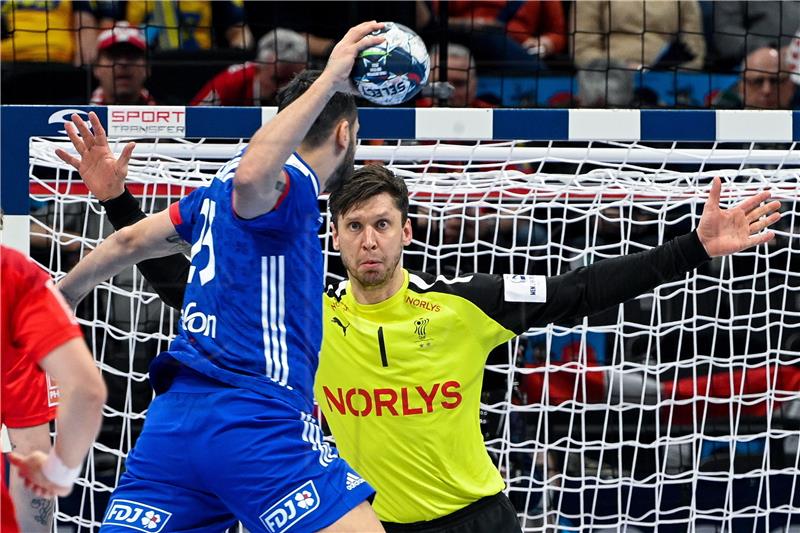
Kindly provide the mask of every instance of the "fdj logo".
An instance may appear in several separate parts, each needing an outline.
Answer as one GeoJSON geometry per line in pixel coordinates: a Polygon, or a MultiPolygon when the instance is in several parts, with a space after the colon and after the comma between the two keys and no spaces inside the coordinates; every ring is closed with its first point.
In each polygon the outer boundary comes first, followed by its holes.
{"type": "Polygon", "coordinates": [[[134,501],[117,499],[112,501],[106,514],[103,525],[115,525],[128,528],[147,533],[158,533],[163,529],[170,518],[172,514],[167,511],[134,501]]]}
{"type": "Polygon", "coordinates": [[[287,495],[259,517],[262,522],[271,533],[280,533],[286,531],[302,519],[318,508],[319,504],[319,497],[313,482],[310,480],[287,495]]]}

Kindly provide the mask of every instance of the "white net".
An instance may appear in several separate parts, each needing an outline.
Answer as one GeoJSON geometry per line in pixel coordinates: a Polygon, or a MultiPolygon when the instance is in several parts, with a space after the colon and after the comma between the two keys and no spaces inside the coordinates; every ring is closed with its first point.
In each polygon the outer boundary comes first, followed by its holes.
{"type": "MultiPolygon", "coordinates": [[[[794,145],[777,146],[665,143],[657,147],[628,143],[514,143],[361,143],[358,161],[384,161],[409,181],[414,239],[404,258],[406,268],[447,275],[474,272],[556,275],[600,259],[650,248],[696,227],[712,176],[723,177],[723,205],[732,205],[754,191],[769,188],[784,204],[774,243],[705,265],[682,279],[577,324],[557,324],[533,330],[491,353],[486,369],[481,417],[488,449],[502,473],[525,531],[782,531],[800,527],[800,156],[794,145]]],[[[173,335],[178,314],[162,304],[135,268],[98,287],[79,308],[79,317],[111,392],[102,432],[73,496],[58,503],[57,524],[82,531],[95,530],[141,426],[152,394],[147,383],[147,365],[173,335]]],[[[58,278],[112,230],[98,203],[87,195],[78,175],[54,156],[54,144],[66,147],[63,138],[31,140],[32,255],[58,278]]],[[[145,142],[136,149],[128,184],[148,214],[161,209],[209,179],[242,142],[204,140],[145,142]]],[[[344,271],[330,243],[326,222],[320,235],[330,280],[342,279],[344,271]]]]}

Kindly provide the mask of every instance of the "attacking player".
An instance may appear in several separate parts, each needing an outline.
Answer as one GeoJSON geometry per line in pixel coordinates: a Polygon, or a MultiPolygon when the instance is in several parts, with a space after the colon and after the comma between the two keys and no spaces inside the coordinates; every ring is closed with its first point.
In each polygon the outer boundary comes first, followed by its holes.
{"type": "MultiPolygon", "coordinates": [[[[127,459],[126,470],[110,500],[101,530],[127,532],[132,527],[153,531],[223,531],[239,520],[251,531],[383,531],[367,500],[375,492],[324,442],[313,415],[313,382],[321,339],[323,261],[317,234],[321,220],[317,202],[319,190],[352,173],[358,123],[350,72],[358,51],[383,41],[370,33],[383,25],[371,21],[352,28],[334,49],[322,74],[304,73],[283,89],[278,116],[257,131],[245,151],[224,166],[209,186],[200,188],[166,210],[112,235],[76,266],[59,285],[71,303],[81,300],[98,282],[139,261],[176,252],[186,242],[191,244],[191,262],[179,330],[168,351],[159,355],[150,366],[150,381],[158,394],[150,406],[142,434],[127,459]]],[[[94,134],[77,115],[67,131],[81,159],[58,152],[85,177],[123,173],[134,145],[127,145],[119,161],[111,154],[104,131],[95,113],[89,114],[94,134]]]]}
{"type": "MultiPolygon", "coordinates": [[[[29,259],[16,250],[0,245],[1,319],[2,408],[0,412],[0,421],[8,426],[13,452],[8,457],[34,497],[20,498],[26,493],[17,491],[15,503],[29,505],[28,509],[17,509],[22,531],[28,532],[52,527],[52,496],[67,496],[80,472],[82,463],[100,427],[106,394],[105,386],[74,318],[47,274],[29,259]],[[62,396],[57,415],[58,436],[54,447],[50,448],[48,423],[53,418],[47,397],[45,372],[58,380],[62,396]],[[31,447],[30,443],[42,430],[47,434],[47,453],[31,447]]],[[[0,529],[5,533],[19,531],[12,503],[3,480],[2,485],[2,521],[0,529]]],[[[0,461],[0,476],[5,480],[2,472],[4,461],[0,461]]]]}

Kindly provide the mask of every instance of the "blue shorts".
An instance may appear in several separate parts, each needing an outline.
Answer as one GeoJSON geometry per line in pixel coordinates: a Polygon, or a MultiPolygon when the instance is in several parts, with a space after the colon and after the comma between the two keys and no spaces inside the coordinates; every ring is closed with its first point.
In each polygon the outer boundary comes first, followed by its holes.
{"type": "Polygon", "coordinates": [[[133,530],[149,533],[182,531],[218,533],[240,521],[252,532],[314,531],[327,527],[375,493],[322,438],[322,432],[313,416],[299,411],[285,403],[248,390],[233,388],[183,370],[167,392],[156,397],[149,408],[143,431],[126,462],[126,470],[111,498],[101,528],[103,532],[129,533],[133,530]]]}

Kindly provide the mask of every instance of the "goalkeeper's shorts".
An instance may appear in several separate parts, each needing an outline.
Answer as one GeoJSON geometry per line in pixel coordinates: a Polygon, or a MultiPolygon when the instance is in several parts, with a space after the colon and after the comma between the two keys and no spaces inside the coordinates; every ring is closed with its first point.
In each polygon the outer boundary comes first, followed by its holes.
{"type": "Polygon", "coordinates": [[[247,390],[230,387],[183,369],[168,391],[156,397],[149,408],[143,431],[126,462],[127,469],[111,497],[101,529],[105,532],[129,533],[133,530],[149,533],[184,531],[219,533],[241,521],[250,532],[315,531],[328,526],[374,494],[374,490],[322,439],[322,432],[313,416],[299,411],[285,403],[247,390]]]}

